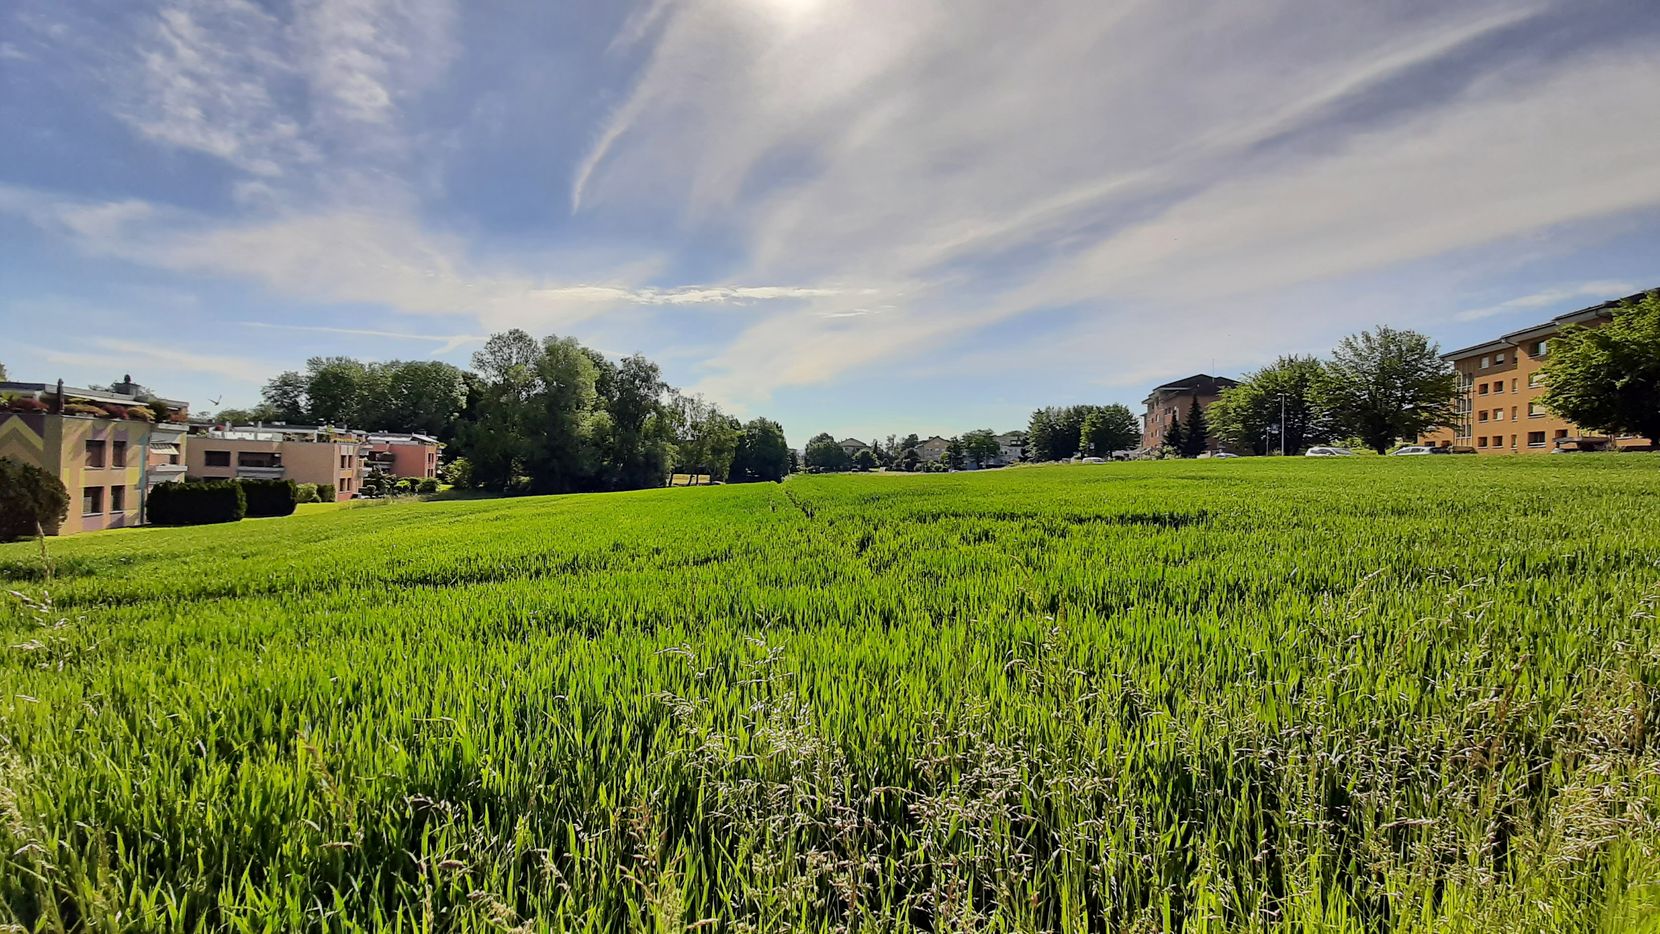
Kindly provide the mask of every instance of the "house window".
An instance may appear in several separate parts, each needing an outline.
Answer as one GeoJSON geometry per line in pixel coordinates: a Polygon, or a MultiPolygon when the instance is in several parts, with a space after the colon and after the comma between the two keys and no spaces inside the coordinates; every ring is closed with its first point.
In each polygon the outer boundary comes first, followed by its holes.
{"type": "Polygon", "coordinates": [[[1529,418],[1536,418],[1543,417],[1547,414],[1543,406],[1539,403],[1529,403],[1529,418]]]}
{"type": "Polygon", "coordinates": [[[89,516],[98,515],[103,512],[103,501],[104,491],[102,487],[94,487],[90,486],[83,488],[83,515],[89,516]]]}
{"type": "Polygon", "coordinates": [[[1501,352],[1494,355],[1494,365],[1502,365],[1505,361],[1505,354],[1501,352]]]}
{"type": "Polygon", "coordinates": [[[1500,408],[1493,410],[1492,414],[1495,421],[1504,419],[1504,410],[1500,408]]]}
{"type": "Polygon", "coordinates": [[[1482,356],[1479,363],[1480,368],[1485,369],[1491,365],[1491,359],[1487,356],[1482,356]]]}
{"type": "Polygon", "coordinates": [[[230,467],[230,451],[206,451],[204,454],[204,463],[206,467],[230,467]]]}
{"type": "Polygon", "coordinates": [[[125,511],[125,498],[126,488],[123,486],[112,486],[110,489],[110,508],[112,513],[119,513],[125,511]]]}
{"type": "Polygon", "coordinates": [[[105,468],[106,460],[105,456],[106,450],[106,444],[104,440],[87,440],[85,444],[85,466],[89,468],[105,468]]]}
{"type": "Polygon", "coordinates": [[[1518,413],[1518,407],[1512,405],[1510,412],[1510,416],[1511,420],[1516,420],[1519,418],[1518,413]]]}
{"type": "Polygon", "coordinates": [[[127,450],[127,442],[123,440],[119,440],[112,443],[111,456],[111,462],[113,467],[123,468],[127,466],[126,454],[127,450]]]}
{"type": "Polygon", "coordinates": [[[346,454],[342,454],[340,457],[340,469],[350,469],[352,455],[346,454]]]}
{"type": "Polygon", "coordinates": [[[1490,415],[1488,410],[1481,410],[1478,415],[1478,421],[1485,422],[1489,420],[1490,415]]]}
{"type": "Polygon", "coordinates": [[[1518,388],[1517,380],[1512,377],[1510,389],[1512,393],[1517,392],[1518,388]]]}
{"type": "Polygon", "coordinates": [[[1495,393],[1502,394],[1505,390],[1504,384],[1503,380],[1497,380],[1492,383],[1493,392],[1495,393]]]}
{"type": "Polygon", "coordinates": [[[238,467],[273,468],[280,468],[282,465],[280,453],[272,452],[245,451],[237,454],[238,467]]]}
{"type": "Polygon", "coordinates": [[[1489,393],[1489,384],[1484,382],[1480,384],[1479,383],[1478,394],[1485,395],[1489,393]]]}
{"type": "Polygon", "coordinates": [[[1548,354],[1548,340],[1540,340],[1533,343],[1530,349],[1531,356],[1542,357],[1548,354]]]}
{"type": "Polygon", "coordinates": [[[1543,372],[1537,371],[1529,375],[1528,384],[1530,388],[1536,388],[1542,385],[1543,381],[1543,372]]]}
{"type": "Polygon", "coordinates": [[[1484,448],[1488,446],[1488,439],[1485,435],[1478,438],[1478,447],[1484,448]]]}
{"type": "Polygon", "coordinates": [[[1528,433],[1528,447],[1544,447],[1546,443],[1546,433],[1543,431],[1534,431],[1528,433]]]}

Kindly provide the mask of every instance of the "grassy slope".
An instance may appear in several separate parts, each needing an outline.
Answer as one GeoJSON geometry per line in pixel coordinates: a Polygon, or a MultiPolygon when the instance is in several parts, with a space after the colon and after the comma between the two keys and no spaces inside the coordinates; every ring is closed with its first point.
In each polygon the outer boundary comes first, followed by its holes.
{"type": "MultiPolygon", "coordinates": [[[[768,930],[865,918],[870,929],[934,926],[1248,928],[1267,920],[1340,931],[1441,917],[1446,929],[1626,930],[1660,895],[1633,880],[1655,877],[1656,748],[1646,708],[1660,674],[1652,614],[1660,580],[1660,465],[1646,458],[1133,464],[934,477],[806,477],[787,484],[578,497],[375,506],[222,527],[156,530],[54,542],[53,611],[0,610],[8,652],[0,669],[0,847],[12,855],[0,903],[25,923],[144,917],[143,927],[380,924],[625,929],[719,918],[768,930]]],[[[31,545],[0,546],[0,583],[38,597],[44,586],[31,545]]]]}

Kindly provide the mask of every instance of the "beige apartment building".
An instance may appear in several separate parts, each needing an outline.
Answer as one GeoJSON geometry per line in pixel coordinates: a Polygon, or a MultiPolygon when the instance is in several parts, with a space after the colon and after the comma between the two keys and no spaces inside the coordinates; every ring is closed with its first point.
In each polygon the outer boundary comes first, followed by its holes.
{"type": "Polygon", "coordinates": [[[352,500],[360,491],[364,467],[362,453],[364,434],[324,427],[278,426],[215,427],[192,435],[186,448],[189,477],[203,479],[289,479],[297,483],[332,484],[337,501],[352,500]]]}
{"type": "Polygon", "coordinates": [[[1588,432],[1546,410],[1538,400],[1544,391],[1541,374],[1554,336],[1567,324],[1595,327],[1612,319],[1613,310],[1625,302],[1642,298],[1642,293],[1561,315],[1547,322],[1506,334],[1494,340],[1444,354],[1462,379],[1457,424],[1422,436],[1418,443],[1447,447],[1468,447],[1480,454],[1545,453],[1558,448],[1628,448],[1648,445],[1645,439],[1630,436],[1611,438],[1588,432]]]}

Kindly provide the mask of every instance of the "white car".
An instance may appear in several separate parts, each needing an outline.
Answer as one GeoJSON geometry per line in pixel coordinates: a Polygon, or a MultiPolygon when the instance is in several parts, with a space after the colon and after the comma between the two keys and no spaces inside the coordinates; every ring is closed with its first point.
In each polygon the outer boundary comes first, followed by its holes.
{"type": "Polygon", "coordinates": [[[1307,450],[1304,456],[1311,457],[1337,457],[1354,456],[1354,452],[1348,449],[1339,447],[1317,446],[1307,450]]]}
{"type": "Polygon", "coordinates": [[[1407,456],[1430,455],[1434,453],[1434,449],[1429,446],[1403,446],[1392,453],[1396,456],[1407,456]]]}

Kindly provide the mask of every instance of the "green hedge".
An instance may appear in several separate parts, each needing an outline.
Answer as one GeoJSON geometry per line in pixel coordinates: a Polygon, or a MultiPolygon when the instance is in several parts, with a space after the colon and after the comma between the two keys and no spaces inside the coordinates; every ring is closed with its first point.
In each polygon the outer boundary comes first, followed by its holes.
{"type": "Polygon", "coordinates": [[[292,515],[299,500],[297,484],[291,480],[267,479],[240,479],[235,482],[241,487],[246,501],[246,516],[251,517],[276,517],[292,515]]]}
{"type": "Polygon", "coordinates": [[[218,480],[160,484],[148,495],[147,520],[154,525],[196,525],[239,521],[247,512],[247,502],[242,488],[236,480],[218,480]]]}
{"type": "Polygon", "coordinates": [[[317,484],[317,491],[318,501],[325,503],[331,503],[336,501],[336,487],[332,484],[317,484]]]}

